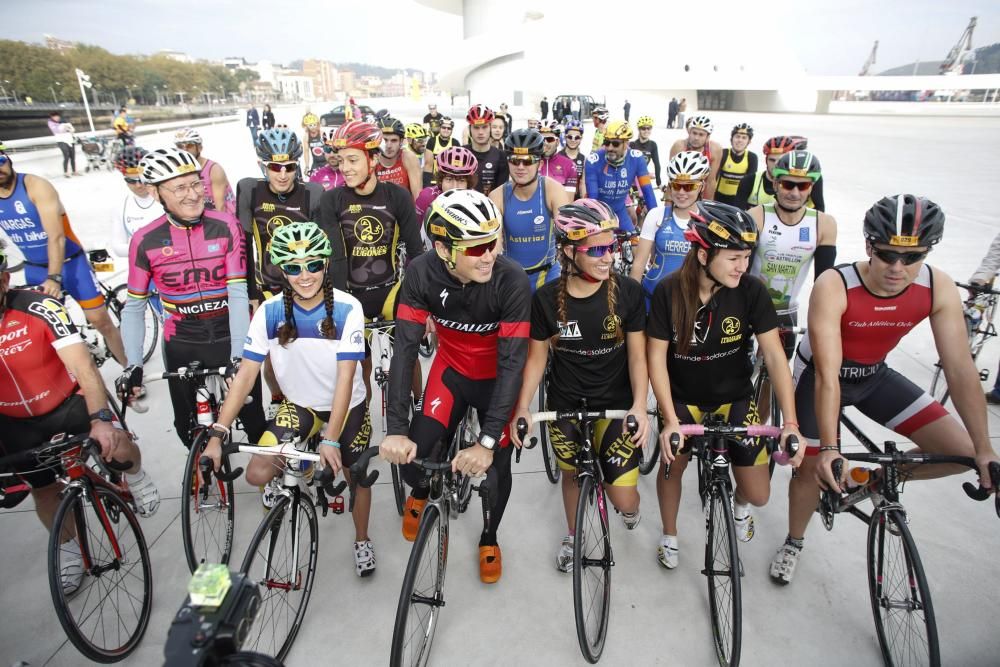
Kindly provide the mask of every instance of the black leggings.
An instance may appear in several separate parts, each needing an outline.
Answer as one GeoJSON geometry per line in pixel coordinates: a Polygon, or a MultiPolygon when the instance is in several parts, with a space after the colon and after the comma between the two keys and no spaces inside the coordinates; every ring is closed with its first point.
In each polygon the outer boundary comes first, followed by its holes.
{"type": "MultiPolygon", "coordinates": [[[[181,367],[189,366],[191,362],[196,360],[202,363],[203,368],[216,368],[225,366],[230,362],[230,339],[218,340],[210,343],[179,341],[175,338],[164,344],[163,352],[166,371],[175,371],[181,367]]],[[[190,450],[191,444],[189,429],[195,417],[195,405],[196,383],[179,379],[168,379],[168,385],[174,416],[174,426],[178,436],[186,447],[190,450]]],[[[251,392],[252,402],[243,406],[239,414],[250,443],[258,443],[267,425],[262,404],[262,390],[261,379],[259,374],[251,392]]]]}
{"type": "Polygon", "coordinates": [[[63,155],[63,167],[64,173],[70,173],[70,165],[72,168],[72,172],[76,172],[75,155],[75,146],[61,142],[57,143],[63,155]]]}

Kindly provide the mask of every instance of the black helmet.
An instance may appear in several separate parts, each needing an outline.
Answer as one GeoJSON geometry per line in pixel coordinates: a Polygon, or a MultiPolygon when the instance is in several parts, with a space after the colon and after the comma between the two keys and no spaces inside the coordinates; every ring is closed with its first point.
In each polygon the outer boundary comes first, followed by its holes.
{"type": "Polygon", "coordinates": [[[541,134],[535,129],[528,128],[514,130],[506,139],[504,143],[504,148],[507,158],[526,156],[533,156],[539,158],[543,156],[543,152],[544,140],[541,134]]]}
{"type": "Polygon", "coordinates": [[[699,201],[695,209],[690,212],[690,224],[684,235],[687,240],[705,249],[754,250],[757,240],[757,225],[748,213],[736,207],[713,201],[699,201]]]}
{"type": "Polygon", "coordinates": [[[405,132],[404,127],[401,121],[388,115],[378,119],[377,126],[381,129],[383,136],[392,135],[396,135],[402,142],[405,132]]]}
{"type": "Polygon", "coordinates": [[[897,246],[933,246],[942,239],[945,215],[938,205],[928,199],[908,194],[901,194],[885,197],[871,207],[867,212],[864,219],[863,230],[865,238],[871,243],[882,243],[897,246]]]}

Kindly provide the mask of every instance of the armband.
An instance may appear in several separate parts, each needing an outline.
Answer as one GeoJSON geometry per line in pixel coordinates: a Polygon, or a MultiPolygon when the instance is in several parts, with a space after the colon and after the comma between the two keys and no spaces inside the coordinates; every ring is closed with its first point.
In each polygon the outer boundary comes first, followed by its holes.
{"type": "Polygon", "coordinates": [[[341,444],[338,442],[327,438],[323,438],[320,442],[320,445],[325,445],[333,447],[339,450],[341,448],[341,444]]]}
{"type": "Polygon", "coordinates": [[[829,451],[833,451],[840,452],[840,447],[836,445],[828,445],[826,446],[822,446],[819,448],[819,452],[829,451]]]}

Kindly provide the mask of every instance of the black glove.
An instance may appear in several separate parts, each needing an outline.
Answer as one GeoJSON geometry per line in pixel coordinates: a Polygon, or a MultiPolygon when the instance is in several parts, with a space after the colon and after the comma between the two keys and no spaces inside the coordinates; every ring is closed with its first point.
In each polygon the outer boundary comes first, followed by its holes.
{"type": "Polygon", "coordinates": [[[241,359],[236,357],[232,357],[226,367],[225,375],[225,379],[232,380],[238,372],[239,370],[241,359]]]}
{"type": "Polygon", "coordinates": [[[143,367],[140,365],[130,365],[124,369],[122,373],[115,382],[117,394],[124,399],[131,397],[133,389],[141,387],[143,379],[143,367]]]}

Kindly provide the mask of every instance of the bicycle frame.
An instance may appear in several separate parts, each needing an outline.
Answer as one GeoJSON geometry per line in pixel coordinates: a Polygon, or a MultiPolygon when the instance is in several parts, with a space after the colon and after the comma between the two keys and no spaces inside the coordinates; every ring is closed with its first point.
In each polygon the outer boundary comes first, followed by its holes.
{"type": "Polygon", "coordinates": [[[395,320],[385,320],[377,319],[365,325],[365,334],[369,337],[373,363],[373,380],[380,390],[381,398],[381,411],[383,435],[387,432],[386,416],[387,412],[387,404],[386,389],[388,385],[393,346],[393,332],[395,324],[395,320]],[[376,355],[378,360],[375,364],[376,355]]]}

